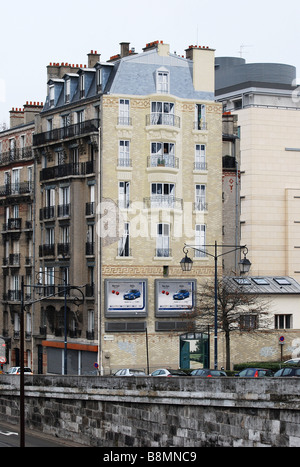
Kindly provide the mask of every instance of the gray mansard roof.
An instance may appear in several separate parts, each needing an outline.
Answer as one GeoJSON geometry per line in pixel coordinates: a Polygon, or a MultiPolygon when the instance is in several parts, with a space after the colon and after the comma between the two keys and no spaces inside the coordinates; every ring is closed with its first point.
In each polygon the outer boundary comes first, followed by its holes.
{"type": "MultiPolygon", "coordinates": [[[[111,94],[141,96],[145,96],[157,93],[156,86],[156,74],[158,70],[168,71],[170,84],[169,95],[185,99],[189,99],[203,101],[207,100],[214,101],[214,93],[210,92],[203,92],[195,91],[193,84],[193,61],[174,54],[170,54],[166,56],[159,55],[157,49],[153,49],[139,54],[130,55],[122,58],[114,62],[101,63],[97,63],[94,68],[82,68],[76,73],[66,73],[64,77],[59,79],[51,78],[47,83],[55,86],[54,108],[65,106],[64,89],[64,84],[66,79],[71,79],[71,93],[68,105],[85,100],[80,97],[78,76],[83,73],[87,76],[85,99],[95,98],[99,95],[96,84],[96,68],[102,67],[102,94],[111,94]]],[[[49,96],[47,96],[43,111],[50,110],[49,96]]]]}
{"type": "Polygon", "coordinates": [[[110,87],[109,92],[113,94],[147,95],[156,93],[156,73],[159,69],[166,70],[170,73],[170,95],[182,98],[198,100],[214,100],[214,94],[206,92],[195,92],[193,84],[193,63],[192,61],[173,54],[166,56],[160,56],[155,49],[139,54],[126,57],[117,62],[110,87]]]}

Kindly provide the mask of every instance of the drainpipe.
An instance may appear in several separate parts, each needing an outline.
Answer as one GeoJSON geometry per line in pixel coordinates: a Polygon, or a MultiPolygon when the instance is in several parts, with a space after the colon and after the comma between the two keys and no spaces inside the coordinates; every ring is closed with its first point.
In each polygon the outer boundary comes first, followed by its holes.
{"type": "Polygon", "coordinates": [[[97,205],[96,210],[97,220],[96,225],[98,230],[97,231],[96,239],[97,243],[96,253],[97,257],[97,301],[98,323],[98,358],[99,370],[101,377],[103,374],[103,361],[102,338],[102,241],[101,220],[101,216],[102,188],[102,161],[101,138],[102,107],[100,104],[100,123],[98,131],[98,154],[97,177],[98,186],[97,193],[97,203],[99,202],[101,206],[97,205]]]}

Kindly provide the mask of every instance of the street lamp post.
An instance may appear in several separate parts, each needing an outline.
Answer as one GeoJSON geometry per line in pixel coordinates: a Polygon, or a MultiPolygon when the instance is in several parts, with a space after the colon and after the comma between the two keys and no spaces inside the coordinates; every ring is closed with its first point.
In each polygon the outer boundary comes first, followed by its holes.
{"type": "Polygon", "coordinates": [[[217,290],[218,274],[217,270],[218,258],[225,255],[238,250],[244,250],[244,258],[240,262],[240,271],[242,275],[249,272],[251,265],[251,263],[246,257],[248,250],[246,246],[227,245],[219,245],[223,248],[225,247],[231,249],[227,252],[218,254],[218,245],[216,241],[214,245],[202,245],[201,249],[197,246],[189,245],[184,244],[183,252],[185,253],[185,257],[181,260],[180,264],[183,272],[191,271],[193,264],[192,259],[188,257],[188,248],[201,252],[205,254],[214,258],[214,368],[217,369],[218,365],[218,345],[217,341],[218,337],[218,303],[217,290]],[[214,254],[210,253],[206,251],[206,247],[214,247],[214,254]]]}
{"type": "MultiPolygon", "coordinates": [[[[43,287],[41,284],[35,285],[24,285],[24,278],[22,275],[21,284],[21,295],[20,318],[20,388],[20,447],[25,447],[25,395],[24,372],[24,351],[25,347],[24,338],[24,316],[25,306],[29,306],[35,303],[45,300],[49,298],[57,295],[61,295],[61,289],[56,294],[55,292],[47,296],[25,303],[24,293],[25,287],[30,288],[36,288],[39,290],[43,287]]],[[[66,272],[65,274],[64,286],[65,320],[65,354],[64,356],[66,366],[67,355],[67,344],[66,337],[67,333],[66,314],[66,303],[67,291],[72,290],[78,290],[81,294],[81,300],[76,297],[74,298],[74,302],[79,300],[78,305],[84,302],[84,295],[81,288],[85,286],[75,286],[67,285],[66,272]]]]}

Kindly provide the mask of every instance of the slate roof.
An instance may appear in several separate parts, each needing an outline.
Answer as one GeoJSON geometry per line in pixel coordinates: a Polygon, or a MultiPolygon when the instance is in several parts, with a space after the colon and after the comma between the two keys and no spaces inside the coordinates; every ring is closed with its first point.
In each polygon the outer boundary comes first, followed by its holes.
{"type": "Polygon", "coordinates": [[[152,94],[156,94],[156,71],[161,68],[169,71],[170,75],[170,94],[178,97],[197,100],[214,100],[214,93],[197,91],[194,90],[193,81],[193,63],[192,61],[173,54],[166,56],[160,56],[156,49],[143,53],[125,57],[119,61],[109,91],[112,94],[147,95],[152,94]]]}
{"type": "Polygon", "coordinates": [[[258,276],[256,277],[249,276],[245,277],[225,277],[224,280],[228,287],[234,291],[239,290],[246,294],[248,293],[263,294],[300,294],[300,284],[294,279],[290,277],[286,276],[258,276]]]}

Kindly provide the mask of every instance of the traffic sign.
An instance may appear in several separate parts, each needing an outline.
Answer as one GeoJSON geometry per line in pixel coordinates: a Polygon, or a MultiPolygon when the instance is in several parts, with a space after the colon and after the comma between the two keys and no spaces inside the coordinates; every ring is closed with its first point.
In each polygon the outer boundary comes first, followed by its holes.
{"type": "Polygon", "coordinates": [[[6,357],[0,357],[0,364],[5,363],[6,363],[6,357]]]}
{"type": "Polygon", "coordinates": [[[280,344],[284,344],[284,340],[285,340],[284,336],[280,336],[279,341],[280,344]]]}

